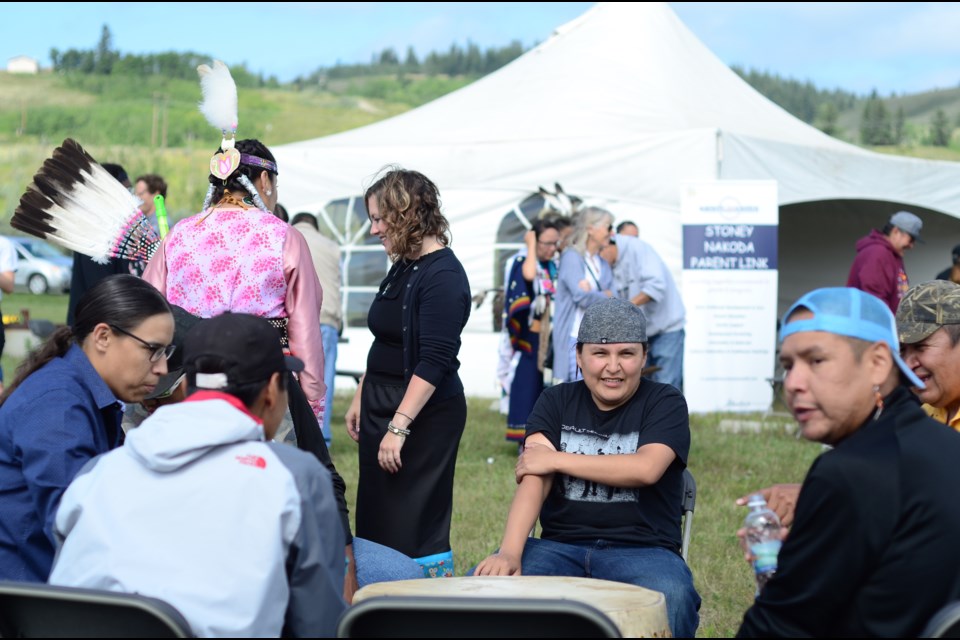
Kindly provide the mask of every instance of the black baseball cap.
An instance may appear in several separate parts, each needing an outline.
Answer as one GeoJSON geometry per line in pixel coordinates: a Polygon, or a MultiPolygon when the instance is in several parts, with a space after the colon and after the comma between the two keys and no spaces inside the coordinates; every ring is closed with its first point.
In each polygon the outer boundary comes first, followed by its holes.
{"type": "Polygon", "coordinates": [[[200,322],[201,318],[190,313],[181,307],[170,304],[175,323],[175,329],[172,342],[176,347],[173,353],[167,360],[168,373],[160,377],[158,382],[153,392],[147,395],[145,399],[150,400],[163,396],[180,380],[184,372],[183,364],[184,356],[184,342],[187,334],[195,324],[200,322]]]}
{"type": "Polygon", "coordinates": [[[226,313],[216,317],[200,321],[187,334],[184,346],[184,366],[189,374],[195,374],[197,389],[215,389],[264,381],[276,372],[298,372],[304,369],[304,362],[296,357],[284,355],[278,331],[267,320],[253,315],[237,313],[226,313]],[[221,371],[206,371],[197,375],[196,360],[206,355],[221,359],[225,363],[221,371]]]}

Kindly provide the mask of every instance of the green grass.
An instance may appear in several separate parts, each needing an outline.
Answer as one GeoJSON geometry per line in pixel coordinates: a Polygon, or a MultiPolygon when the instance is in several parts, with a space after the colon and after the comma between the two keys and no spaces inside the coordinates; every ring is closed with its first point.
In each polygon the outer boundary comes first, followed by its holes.
{"type": "Polygon", "coordinates": [[[31,319],[45,319],[57,323],[64,323],[66,318],[69,296],[64,294],[57,294],[35,295],[27,293],[4,294],[0,303],[4,316],[20,315],[22,310],[27,309],[31,319]]]}

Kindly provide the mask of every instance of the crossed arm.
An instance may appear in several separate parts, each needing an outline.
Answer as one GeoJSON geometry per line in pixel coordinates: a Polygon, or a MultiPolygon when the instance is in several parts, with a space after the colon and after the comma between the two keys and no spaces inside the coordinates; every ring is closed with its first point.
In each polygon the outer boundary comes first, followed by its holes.
{"type": "MultiPolygon", "coordinates": [[[[526,448],[517,463],[518,487],[508,515],[504,536],[499,550],[480,562],[476,568],[475,575],[521,575],[521,557],[526,540],[538,517],[540,510],[553,482],[553,473],[541,475],[530,473],[520,476],[520,464],[526,454],[526,448]]],[[[527,438],[527,445],[531,446],[536,445],[556,454],[556,450],[543,433],[536,433],[527,438]]]]}
{"type": "Polygon", "coordinates": [[[508,515],[504,536],[499,550],[485,559],[477,566],[476,575],[520,575],[522,554],[526,540],[538,517],[542,506],[550,490],[555,474],[560,473],[616,487],[635,487],[646,486],[657,483],[677,455],[668,445],[653,443],[642,446],[633,454],[607,456],[574,454],[558,451],[543,433],[535,433],[528,437],[523,451],[516,465],[518,487],[508,515]]]}

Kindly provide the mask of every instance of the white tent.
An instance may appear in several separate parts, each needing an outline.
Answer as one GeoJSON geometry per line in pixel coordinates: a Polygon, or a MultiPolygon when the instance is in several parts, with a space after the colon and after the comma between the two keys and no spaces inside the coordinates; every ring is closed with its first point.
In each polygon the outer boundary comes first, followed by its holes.
{"type": "MultiPolygon", "coordinates": [[[[360,129],[274,148],[283,178],[281,199],[289,210],[322,213],[345,247],[346,306],[349,317],[359,324],[386,266],[379,244],[365,246],[364,209],[358,197],[379,168],[390,162],[421,171],[437,182],[453,232],[453,248],[466,267],[475,294],[498,284],[499,261],[522,235],[521,217],[533,215],[536,203],[523,201],[541,185],[561,184],[565,191],[610,209],[620,219],[632,219],[679,276],[682,246],[679,206],[683,181],[722,179],[776,179],[781,209],[780,262],[780,307],[813,286],[844,284],[855,241],[900,208],[921,215],[929,243],[907,256],[907,270],[915,283],[928,279],[949,263],[950,249],[960,237],[960,164],[880,155],[834,139],[795,118],[753,90],[711,52],[682,24],[666,3],[601,3],[555,32],[547,41],[497,72],[418,109],[360,129]]],[[[492,395],[496,344],[489,307],[481,307],[471,318],[461,358],[468,393],[492,395]]],[[[369,335],[365,329],[347,330],[351,343],[343,352],[338,367],[362,369],[369,335]]]]}

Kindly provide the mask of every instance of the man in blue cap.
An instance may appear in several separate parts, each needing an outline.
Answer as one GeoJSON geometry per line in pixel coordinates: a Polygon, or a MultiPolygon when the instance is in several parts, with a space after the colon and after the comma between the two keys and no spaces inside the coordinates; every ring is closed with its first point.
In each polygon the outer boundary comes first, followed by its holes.
{"type": "Polygon", "coordinates": [[[787,403],[805,438],[834,446],[813,463],[800,490],[793,524],[778,557],[778,569],[746,614],[737,637],[918,637],[933,614],[947,603],[960,598],[960,545],[960,511],[954,491],[960,483],[960,435],[926,415],[906,384],[923,390],[924,384],[900,357],[894,317],[880,299],[853,288],[818,289],[800,298],[784,315],[780,359],[785,370],[784,389],[787,403]]]}
{"type": "Polygon", "coordinates": [[[910,287],[903,261],[904,252],[914,247],[916,241],[921,241],[922,220],[912,212],[900,211],[891,216],[889,221],[882,230],[874,230],[856,243],[856,256],[849,273],[846,285],[874,295],[884,301],[894,314],[900,301],[910,287]]]}

